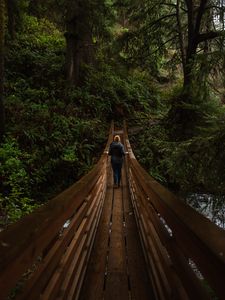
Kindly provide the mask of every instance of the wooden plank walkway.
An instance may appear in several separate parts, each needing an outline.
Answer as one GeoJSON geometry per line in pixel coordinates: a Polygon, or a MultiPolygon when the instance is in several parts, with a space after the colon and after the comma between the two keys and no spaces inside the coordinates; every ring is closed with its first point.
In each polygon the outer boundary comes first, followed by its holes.
{"type": "Polygon", "coordinates": [[[136,224],[129,193],[126,169],[123,165],[122,174],[122,184],[120,188],[113,188],[112,172],[109,162],[109,175],[105,201],[97,232],[86,275],[80,295],[79,300],[98,300],[102,299],[107,300],[148,300],[154,299],[150,281],[147,272],[136,224]]]}

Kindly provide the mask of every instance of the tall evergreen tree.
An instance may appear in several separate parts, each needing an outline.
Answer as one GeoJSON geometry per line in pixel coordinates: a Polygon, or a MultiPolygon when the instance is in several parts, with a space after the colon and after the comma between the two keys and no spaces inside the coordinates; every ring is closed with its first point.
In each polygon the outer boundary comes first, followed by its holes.
{"type": "Polygon", "coordinates": [[[78,84],[80,75],[81,54],[82,48],[82,35],[81,28],[86,25],[81,25],[85,23],[85,15],[83,17],[84,11],[82,11],[81,1],[77,0],[76,1],[66,0],[66,31],[65,36],[67,44],[66,59],[66,67],[67,79],[70,85],[78,84]]]}
{"type": "Polygon", "coordinates": [[[154,65],[158,58],[167,53],[169,49],[177,50],[180,54],[180,60],[183,66],[184,84],[184,88],[189,87],[195,73],[194,70],[196,63],[197,53],[205,48],[205,44],[224,35],[224,29],[215,26],[215,14],[224,14],[224,7],[225,3],[218,5],[218,1],[204,0],[171,0],[158,2],[157,0],[145,1],[141,1],[132,0],[129,11],[129,19],[130,27],[127,35],[129,44],[125,44],[131,59],[144,67],[150,62],[154,65]]]}
{"type": "Polygon", "coordinates": [[[187,24],[188,28],[186,53],[184,69],[184,86],[185,88],[190,86],[193,79],[193,75],[194,71],[196,56],[198,48],[202,50],[202,49],[206,50],[204,46],[206,42],[212,40],[221,36],[225,33],[221,30],[213,29],[213,23],[210,27],[210,25],[213,21],[213,17],[209,14],[208,16],[206,12],[209,12],[212,7],[213,3],[210,2],[212,1],[206,0],[197,1],[193,2],[192,0],[185,0],[187,11],[187,24]],[[207,20],[208,25],[206,28],[204,25],[204,18],[208,19],[207,20]]]}
{"type": "Polygon", "coordinates": [[[16,33],[20,31],[21,30],[21,26],[23,23],[23,17],[27,12],[27,8],[29,4],[29,0],[19,0],[21,1],[13,0],[6,0],[7,10],[7,29],[9,36],[10,39],[14,40],[16,37],[16,33]]]}
{"type": "Polygon", "coordinates": [[[183,90],[182,94],[173,105],[170,116],[170,120],[177,124],[180,129],[180,136],[187,137],[192,135],[200,117],[201,112],[200,103],[204,103],[207,90],[207,81],[211,71],[216,66],[213,62],[213,57],[219,63],[219,57],[224,56],[224,39],[225,35],[223,23],[218,19],[224,19],[224,15],[225,5],[224,1],[202,0],[165,0],[161,1],[153,0],[138,1],[134,0],[130,0],[132,5],[127,11],[129,20],[128,32],[125,34],[126,40],[124,51],[128,58],[127,60],[135,65],[140,66],[144,69],[147,69],[156,77],[163,62],[168,61],[175,57],[177,62],[182,65],[183,73],[183,90]]]}
{"type": "Polygon", "coordinates": [[[107,26],[112,14],[111,8],[113,4],[111,1],[99,0],[92,1],[90,0],[85,1],[77,0],[66,0],[66,31],[65,35],[67,44],[66,59],[66,67],[67,79],[70,85],[74,85],[81,84],[83,75],[81,71],[83,64],[92,65],[95,60],[96,47],[99,42],[101,37],[105,34],[108,29],[107,26]]]}

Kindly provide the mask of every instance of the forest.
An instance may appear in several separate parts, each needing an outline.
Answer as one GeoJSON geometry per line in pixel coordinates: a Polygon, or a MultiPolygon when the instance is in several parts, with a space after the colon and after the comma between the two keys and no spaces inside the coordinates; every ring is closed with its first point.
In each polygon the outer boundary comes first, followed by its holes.
{"type": "Polygon", "coordinates": [[[197,192],[223,196],[225,192],[225,0],[219,0],[82,0],[0,0],[0,226],[4,227],[36,209],[87,173],[98,160],[106,142],[110,123],[113,118],[119,124],[125,119],[130,129],[130,139],[136,156],[145,169],[159,182],[178,194],[193,193],[197,192]]]}

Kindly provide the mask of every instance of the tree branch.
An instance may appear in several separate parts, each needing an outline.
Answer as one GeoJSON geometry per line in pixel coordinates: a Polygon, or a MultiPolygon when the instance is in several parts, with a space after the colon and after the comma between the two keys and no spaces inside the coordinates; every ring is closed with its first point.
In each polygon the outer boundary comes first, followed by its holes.
{"type": "Polygon", "coordinates": [[[225,11],[225,7],[221,6],[214,5],[210,5],[205,8],[206,10],[214,8],[212,9],[214,9],[222,11],[225,11]]]}
{"type": "Polygon", "coordinates": [[[163,16],[155,21],[150,23],[149,26],[146,27],[150,28],[155,25],[162,21],[163,20],[167,18],[174,17],[176,17],[176,13],[172,13],[174,14],[171,14],[163,16]]]}
{"type": "MultiPolygon", "coordinates": [[[[146,53],[143,49],[141,56],[138,54],[135,58],[137,60],[142,59],[140,60],[146,59],[157,52],[164,46],[168,43],[172,41],[178,37],[178,35],[176,35],[166,41],[160,45],[159,46],[157,49],[151,52],[146,53]]],[[[134,59],[134,57],[135,56],[132,56],[128,57],[128,61],[129,59],[130,61],[134,59]]]]}
{"type": "Polygon", "coordinates": [[[188,23],[188,35],[189,43],[191,42],[191,38],[193,35],[194,28],[193,23],[193,4],[192,0],[185,0],[186,5],[187,7],[188,23]]]}
{"type": "Polygon", "coordinates": [[[213,39],[225,35],[225,31],[210,31],[208,32],[199,34],[197,38],[197,42],[200,43],[204,41],[213,39]]]}
{"type": "Polygon", "coordinates": [[[202,17],[205,12],[205,10],[208,0],[201,0],[200,5],[198,9],[198,12],[196,20],[195,29],[195,33],[197,36],[200,30],[200,28],[202,17]]]}
{"type": "Polygon", "coordinates": [[[163,5],[168,6],[175,8],[176,6],[176,4],[161,2],[159,3],[158,3],[154,5],[147,10],[147,12],[152,12],[153,9],[157,7],[157,9],[159,5],[163,5]]]}
{"type": "Polygon", "coordinates": [[[148,54],[151,55],[157,52],[164,46],[170,42],[174,40],[179,36],[177,35],[173,36],[173,37],[169,39],[165,42],[160,45],[159,46],[156,50],[148,54]]]}
{"type": "Polygon", "coordinates": [[[189,11],[189,9],[192,9],[193,5],[192,0],[185,0],[186,5],[189,11]]]}
{"type": "Polygon", "coordinates": [[[170,3],[162,3],[164,2],[160,3],[160,5],[164,5],[169,6],[176,7],[176,4],[170,3]]]}

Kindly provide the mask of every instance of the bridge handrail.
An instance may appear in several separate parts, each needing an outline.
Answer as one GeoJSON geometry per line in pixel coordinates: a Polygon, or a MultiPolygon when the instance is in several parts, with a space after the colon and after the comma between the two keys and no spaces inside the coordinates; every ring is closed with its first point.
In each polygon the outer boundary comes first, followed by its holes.
{"type": "MultiPolygon", "coordinates": [[[[70,251],[75,251],[71,248],[72,240],[75,235],[75,246],[80,255],[77,259],[76,263],[76,267],[81,270],[75,287],[70,278],[67,278],[67,283],[63,284],[70,287],[70,295],[65,296],[69,299],[74,296],[75,292],[81,284],[87,262],[87,258],[90,253],[90,249],[92,244],[100,215],[106,187],[107,165],[108,156],[106,152],[112,139],[114,125],[112,122],[108,141],[105,150],[96,166],[76,183],[41,207],[31,214],[26,216],[0,233],[0,300],[5,299],[12,290],[23,282],[25,277],[32,277],[25,280],[25,284],[23,288],[22,294],[18,294],[19,299],[27,299],[27,293],[31,293],[33,300],[39,298],[41,290],[48,300],[55,299],[55,292],[53,288],[46,286],[50,285],[54,286],[59,281],[63,282],[63,276],[59,279],[60,272],[65,274],[71,272],[71,276],[74,275],[72,268],[69,272],[70,267],[73,262],[73,256],[65,252],[70,251]],[[62,264],[67,265],[67,271],[62,271],[62,264]],[[66,263],[60,259],[63,255],[68,257],[63,259],[68,261],[66,263]],[[26,275],[30,273],[32,276],[26,275]]],[[[65,295],[69,289],[62,291],[65,295]]]]}
{"type": "Polygon", "coordinates": [[[225,299],[225,288],[224,284],[225,272],[225,231],[214,224],[205,217],[196,211],[152,178],[141,166],[136,159],[130,145],[127,133],[125,127],[125,134],[126,146],[128,153],[128,175],[133,205],[146,258],[149,268],[149,272],[152,279],[158,299],[171,299],[175,294],[175,299],[211,299],[204,285],[212,289],[219,299],[225,299]]]}

